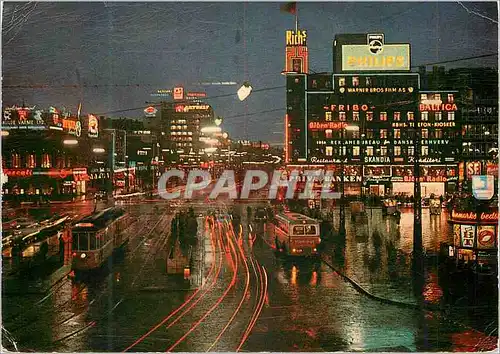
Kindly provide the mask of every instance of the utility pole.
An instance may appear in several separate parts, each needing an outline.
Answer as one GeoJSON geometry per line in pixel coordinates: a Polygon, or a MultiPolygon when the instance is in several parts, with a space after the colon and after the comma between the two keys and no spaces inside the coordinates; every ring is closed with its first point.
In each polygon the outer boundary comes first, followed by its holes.
{"type": "Polygon", "coordinates": [[[422,240],[422,213],[421,196],[420,173],[421,140],[420,126],[419,128],[420,117],[419,112],[415,109],[414,125],[415,123],[414,131],[415,147],[413,173],[414,175],[414,218],[413,241],[413,256],[412,261],[414,288],[415,294],[419,299],[422,295],[424,276],[424,260],[422,240]]]}
{"type": "Polygon", "coordinates": [[[342,126],[341,131],[341,143],[342,141],[341,150],[341,165],[340,163],[341,171],[341,180],[340,184],[341,190],[340,209],[339,220],[339,233],[342,237],[346,235],[345,220],[345,208],[344,201],[345,203],[344,196],[345,198],[344,185],[344,132],[345,128],[346,127],[342,126]]]}

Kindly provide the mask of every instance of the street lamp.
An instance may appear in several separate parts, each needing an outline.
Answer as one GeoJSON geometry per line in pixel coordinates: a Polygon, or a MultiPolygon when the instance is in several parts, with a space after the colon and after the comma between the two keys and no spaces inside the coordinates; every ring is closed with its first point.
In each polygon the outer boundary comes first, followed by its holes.
{"type": "Polygon", "coordinates": [[[341,157],[341,184],[340,182],[341,190],[341,200],[340,204],[339,225],[339,233],[342,237],[346,235],[345,222],[345,206],[344,175],[344,161],[346,154],[345,155],[344,136],[344,131],[359,131],[359,126],[355,125],[348,125],[346,124],[341,126],[341,150],[342,148],[341,157]]]}
{"type": "Polygon", "coordinates": [[[96,153],[104,153],[105,151],[105,149],[100,147],[95,147],[94,149],[93,147],[93,152],[96,153]]]}
{"type": "Polygon", "coordinates": [[[78,143],[79,142],[75,139],[65,139],[63,142],[64,145],[77,145],[78,143]]]}
{"type": "Polygon", "coordinates": [[[250,94],[252,90],[252,87],[249,82],[245,81],[238,91],[237,92],[238,98],[241,100],[239,101],[244,101],[250,94]]]}

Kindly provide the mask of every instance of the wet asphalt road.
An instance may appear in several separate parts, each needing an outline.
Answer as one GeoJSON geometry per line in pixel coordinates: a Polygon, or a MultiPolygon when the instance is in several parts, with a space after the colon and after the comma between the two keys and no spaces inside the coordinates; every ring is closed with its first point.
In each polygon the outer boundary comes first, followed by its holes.
{"type": "MultiPolygon", "coordinates": [[[[12,333],[20,349],[42,351],[218,351],[369,351],[377,350],[418,351],[458,350],[484,344],[484,335],[460,324],[468,321],[450,321],[435,313],[418,311],[380,303],[359,293],[336,273],[320,262],[283,260],[275,256],[272,246],[272,232],[268,225],[252,224],[251,229],[243,212],[241,229],[223,217],[214,220],[200,219],[200,239],[195,255],[196,260],[191,283],[180,277],[166,276],[165,251],[173,209],[159,202],[160,208],[157,213],[150,204],[126,205],[130,212],[137,217],[137,222],[130,227],[131,239],[122,252],[118,252],[109,267],[89,277],[65,278],[45,294],[3,296],[2,313],[4,326],[12,333]]],[[[348,230],[341,269],[373,290],[389,296],[406,292],[404,283],[392,288],[374,286],[389,276],[387,257],[391,249],[373,245],[371,228],[385,230],[385,238],[403,252],[408,246],[408,238],[411,233],[411,214],[404,212],[400,228],[392,221],[374,216],[367,225],[348,223],[348,230]]],[[[424,231],[424,245],[432,245],[448,237],[444,215],[439,221],[426,223],[431,232],[424,231]]],[[[193,204],[198,212],[203,212],[212,206],[202,203],[193,204]]],[[[216,206],[223,211],[229,207],[223,204],[216,206]]],[[[334,251],[326,253],[335,260],[334,251]]]]}

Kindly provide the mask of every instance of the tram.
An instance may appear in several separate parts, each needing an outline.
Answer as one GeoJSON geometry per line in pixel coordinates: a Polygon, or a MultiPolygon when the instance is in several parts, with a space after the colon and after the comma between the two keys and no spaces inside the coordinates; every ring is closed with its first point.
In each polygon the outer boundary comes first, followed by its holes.
{"type": "Polygon", "coordinates": [[[314,256],[318,255],[318,249],[321,241],[320,234],[320,226],[318,221],[298,213],[282,213],[275,216],[275,239],[276,249],[283,254],[289,256],[314,256]]]}
{"type": "Polygon", "coordinates": [[[89,270],[96,269],[102,266],[106,260],[110,257],[115,249],[121,247],[128,239],[130,234],[123,232],[131,223],[130,215],[120,208],[112,207],[91,215],[81,220],[72,227],[72,249],[73,253],[72,266],[73,270],[89,270]]]}

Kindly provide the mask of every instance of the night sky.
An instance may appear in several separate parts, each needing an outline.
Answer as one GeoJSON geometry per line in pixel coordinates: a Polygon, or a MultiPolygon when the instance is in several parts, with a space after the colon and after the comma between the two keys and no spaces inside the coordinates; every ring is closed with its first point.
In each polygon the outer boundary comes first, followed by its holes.
{"type": "MultiPolygon", "coordinates": [[[[230,81],[241,83],[247,78],[255,89],[285,85],[285,79],[280,73],[284,68],[285,30],[295,28],[294,15],[280,12],[278,3],[107,3],[18,3],[3,3],[2,52],[3,85],[49,85],[49,88],[3,88],[3,104],[27,104],[65,106],[75,112],[78,102],[83,100],[83,113],[99,113],[144,106],[145,101],[159,101],[149,94],[159,88],[167,89],[180,84],[193,91],[206,91],[210,97],[235,92],[239,86],[200,86],[195,83],[230,81]],[[60,85],[98,85],[85,88],[60,88],[60,85]],[[127,84],[140,86],[113,87],[127,84]]],[[[298,7],[300,28],[308,30],[310,69],[319,72],[332,70],[332,40],[336,33],[384,32],[386,42],[409,42],[412,46],[412,65],[429,63],[498,52],[497,3],[450,2],[444,3],[389,2],[369,3],[327,3],[299,2],[298,7]]],[[[283,140],[283,118],[285,106],[285,89],[256,92],[243,104],[235,97],[216,98],[208,101],[214,107],[216,114],[225,117],[224,128],[235,138],[245,138],[244,112],[248,113],[248,139],[279,142],[283,140]]],[[[492,57],[450,64],[446,67],[497,66],[498,57],[492,57]]],[[[140,110],[109,115],[134,118],[142,117],[140,110]]]]}

